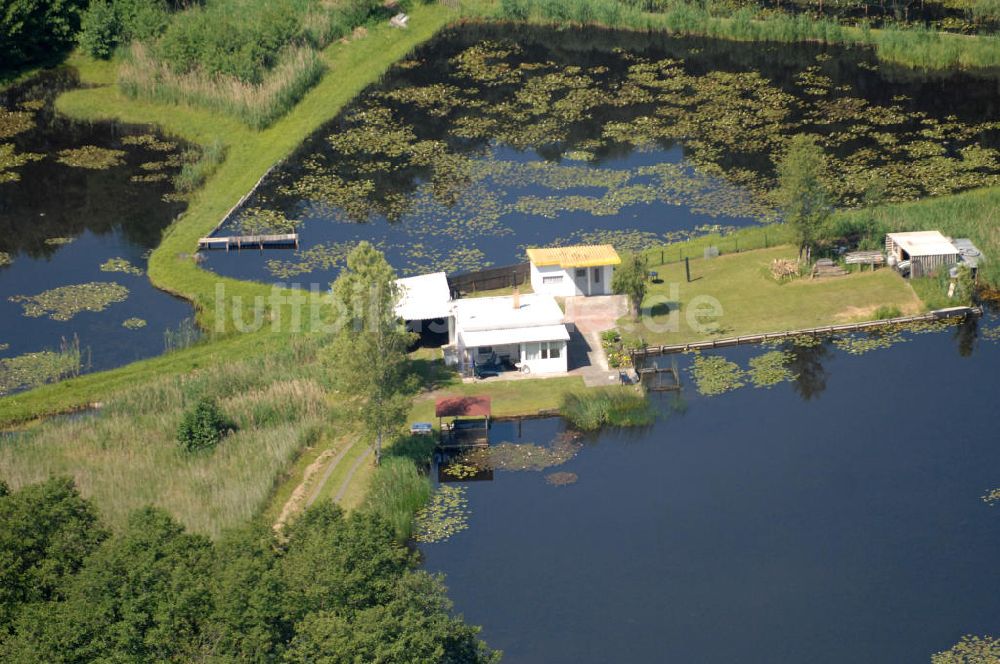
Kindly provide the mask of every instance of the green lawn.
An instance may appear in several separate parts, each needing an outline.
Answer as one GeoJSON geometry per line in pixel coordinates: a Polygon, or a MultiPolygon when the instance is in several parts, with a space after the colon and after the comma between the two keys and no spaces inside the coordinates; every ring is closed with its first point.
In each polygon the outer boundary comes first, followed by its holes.
{"type": "Polygon", "coordinates": [[[905,280],[889,269],[853,273],[847,276],[821,279],[798,278],[781,285],[770,277],[768,267],[774,258],[795,258],[796,250],[789,245],[691,261],[692,283],[686,283],[684,263],[677,263],[660,267],[658,271],[662,283],[650,284],[644,306],[652,312],[636,322],[630,316],[619,320],[619,325],[629,340],[643,339],[648,344],[681,343],[715,337],[779,331],[871,319],[880,306],[895,307],[905,314],[921,312],[925,307],[905,280]],[[720,304],[721,314],[712,320],[697,317],[695,311],[708,312],[709,297],[720,304]]]}

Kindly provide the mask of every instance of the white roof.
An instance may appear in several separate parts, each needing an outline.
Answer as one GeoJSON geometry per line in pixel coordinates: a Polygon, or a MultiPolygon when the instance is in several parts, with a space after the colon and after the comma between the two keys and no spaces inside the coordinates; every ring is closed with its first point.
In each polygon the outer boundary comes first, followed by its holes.
{"type": "Polygon", "coordinates": [[[554,298],[548,295],[526,294],[519,297],[519,306],[515,309],[513,296],[473,298],[460,299],[453,302],[453,308],[457,329],[464,332],[473,331],[494,330],[559,325],[563,323],[564,316],[562,311],[554,298]]]}
{"type": "Polygon", "coordinates": [[[471,348],[485,346],[495,346],[545,341],[569,341],[569,332],[564,324],[557,324],[517,328],[473,331],[463,331],[459,333],[463,347],[471,348]]]}
{"type": "Polygon", "coordinates": [[[396,305],[396,314],[405,321],[427,320],[442,318],[448,318],[451,314],[451,295],[445,272],[437,272],[396,280],[402,291],[400,302],[396,305]]]}
{"type": "Polygon", "coordinates": [[[938,231],[921,231],[917,232],[888,233],[888,237],[911,256],[924,256],[953,255],[958,254],[958,250],[950,240],[938,231]]]}

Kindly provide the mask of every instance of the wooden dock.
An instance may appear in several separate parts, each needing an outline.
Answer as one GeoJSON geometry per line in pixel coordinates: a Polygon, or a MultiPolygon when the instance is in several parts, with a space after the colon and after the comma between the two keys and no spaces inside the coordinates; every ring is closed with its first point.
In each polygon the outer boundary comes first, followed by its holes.
{"type": "Polygon", "coordinates": [[[641,366],[641,362],[649,357],[686,352],[706,350],[787,339],[802,336],[826,336],[843,333],[860,332],[899,325],[922,322],[931,322],[973,316],[980,316],[984,313],[981,307],[968,307],[963,306],[943,309],[921,314],[888,319],[802,329],[771,333],[758,334],[672,345],[651,346],[631,351],[633,366],[641,366]]]}
{"type": "Polygon", "coordinates": [[[245,248],[261,249],[278,247],[287,248],[292,247],[297,249],[299,245],[299,236],[296,232],[291,234],[257,235],[206,237],[198,239],[199,250],[219,250],[224,249],[228,251],[232,249],[241,250],[245,248]]]}

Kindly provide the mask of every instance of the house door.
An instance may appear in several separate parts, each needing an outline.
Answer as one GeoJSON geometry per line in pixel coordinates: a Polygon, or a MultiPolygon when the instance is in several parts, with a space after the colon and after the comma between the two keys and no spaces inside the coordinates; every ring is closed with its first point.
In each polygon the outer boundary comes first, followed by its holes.
{"type": "Polygon", "coordinates": [[[574,274],[575,283],[578,290],[584,295],[589,295],[590,293],[588,278],[588,270],[585,268],[576,268],[574,274]]]}
{"type": "Polygon", "coordinates": [[[603,267],[595,267],[591,269],[592,277],[592,290],[587,294],[591,294],[595,293],[600,294],[605,294],[604,286],[602,283],[602,275],[603,267]]]}

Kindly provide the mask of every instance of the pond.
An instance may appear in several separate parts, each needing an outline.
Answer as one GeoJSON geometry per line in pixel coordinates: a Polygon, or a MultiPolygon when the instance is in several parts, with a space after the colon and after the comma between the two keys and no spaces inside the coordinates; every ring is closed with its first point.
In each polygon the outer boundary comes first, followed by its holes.
{"type": "MultiPolygon", "coordinates": [[[[802,350],[792,366],[801,378],[765,389],[746,386],[718,396],[702,396],[684,364],[685,387],[680,408],[671,396],[661,400],[658,423],[644,430],[607,430],[579,439],[574,456],[543,471],[494,471],[483,481],[447,482],[464,520],[443,542],[420,544],[428,571],[446,573],[449,594],[469,622],[484,625],[482,636],[511,662],[928,662],[932,653],[950,648],[965,634],[996,634],[1000,605],[1000,508],[984,498],[1000,485],[1000,453],[994,423],[996,375],[1000,369],[1000,331],[994,318],[977,331],[969,327],[900,337],[906,341],[858,355],[829,344],[802,350]]],[[[496,424],[490,440],[546,445],[566,428],[558,418],[496,424]]],[[[721,356],[743,367],[769,349],[744,347],[721,356]]]]}
{"type": "Polygon", "coordinates": [[[831,162],[829,183],[840,206],[913,199],[997,183],[1000,172],[999,78],[956,73],[924,74],[878,63],[870,51],[803,45],[751,44],[599,30],[558,30],[518,26],[466,26],[449,30],[400,63],[274,171],[220,233],[300,232],[300,249],[205,253],[207,267],[228,276],[287,282],[326,282],[335,277],[351,244],[363,239],[376,243],[402,275],[437,270],[458,271],[522,262],[526,246],[610,241],[622,249],[633,249],[710,230],[721,230],[774,219],[775,158],[793,133],[816,134],[831,162]]]}
{"type": "Polygon", "coordinates": [[[188,146],[164,138],[144,128],[108,122],[75,122],[55,112],[52,102],[59,93],[79,85],[75,71],[66,68],[39,76],[0,93],[0,359],[4,359],[0,394],[78,370],[103,370],[163,352],[165,331],[178,329],[193,313],[189,304],[154,288],[144,274],[148,253],[160,242],[161,232],[186,207],[171,182],[186,160],[194,158],[188,146]]]}

